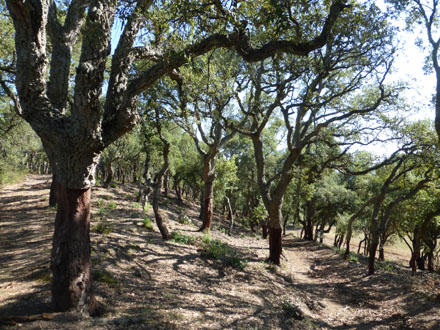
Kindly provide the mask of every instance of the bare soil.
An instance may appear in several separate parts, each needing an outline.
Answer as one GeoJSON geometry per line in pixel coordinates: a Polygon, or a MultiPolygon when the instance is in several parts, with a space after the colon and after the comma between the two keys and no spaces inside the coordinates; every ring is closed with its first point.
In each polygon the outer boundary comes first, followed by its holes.
{"type": "MultiPolygon", "coordinates": [[[[203,234],[198,232],[197,206],[189,203],[181,205],[173,198],[164,198],[161,204],[169,230],[197,239],[196,243],[186,244],[162,240],[156,227],[151,231],[142,226],[141,210],[135,200],[135,186],[128,185],[107,189],[97,187],[93,190],[91,235],[93,269],[97,299],[106,306],[107,314],[98,318],[92,318],[74,313],[52,313],[50,302],[50,276],[49,261],[55,209],[47,208],[50,182],[50,176],[28,176],[23,183],[3,187],[0,192],[0,328],[19,329],[440,329],[440,280],[437,275],[426,273],[410,276],[409,269],[401,266],[380,265],[376,275],[366,277],[366,266],[361,259],[359,263],[343,260],[338,253],[326,246],[300,240],[290,232],[284,239],[283,263],[280,268],[266,264],[268,242],[241,228],[236,228],[231,237],[223,233],[228,224],[219,217],[215,219],[216,229],[211,232],[210,237],[225,243],[247,263],[245,269],[235,268],[221,258],[215,259],[204,256],[201,250],[203,234]],[[193,224],[181,224],[178,220],[185,214],[193,224]]],[[[150,209],[147,214],[154,219],[150,209]]]]}

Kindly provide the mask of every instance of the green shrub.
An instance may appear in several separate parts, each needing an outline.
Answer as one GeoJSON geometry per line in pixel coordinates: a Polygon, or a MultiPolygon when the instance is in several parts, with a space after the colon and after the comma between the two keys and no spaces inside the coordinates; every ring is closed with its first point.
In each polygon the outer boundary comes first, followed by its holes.
{"type": "Polygon", "coordinates": [[[106,206],[108,209],[115,209],[117,208],[117,204],[116,203],[112,201],[113,202],[108,202],[106,206]]]}
{"type": "Polygon", "coordinates": [[[3,171],[0,167],[0,185],[12,184],[17,183],[23,181],[25,177],[29,172],[27,169],[20,170],[18,171],[11,169],[3,169],[3,171]]]}
{"type": "Polygon", "coordinates": [[[135,209],[139,209],[140,208],[140,204],[136,202],[134,202],[133,204],[132,202],[132,207],[135,209]]]}
{"type": "Polygon", "coordinates": [[[99,222],[91,228],[98,233],[103,234],[108,234],[112,232],[113,230],[112,226],[108,223],[105,221],[101,221],[97,221],[99,222]]]}
{"type": "Polygon", "coordinates": [[[111,189],[112,188],[117,188],[117,183],[113,182],[110,184],[111,189]]]}
{"type": "Polygon", "coordinates": [[[143,220],[143,227],[144,227],[150,230],[153,230],[153,226],[151,218],[147,217],[146,216],[143,220]]]}
{"type": "Polygon", "coordinates": [[[192,222],[189,217],[185,214],[181,214],[178,218],[178,222],[181,224],[192,224],[192,222]]]}
{"type": "Polygon", "coordinates": [[[177,243],[184,244],[192,244],[196,241],[195,240],[193,237],[186,235],[182,234],[180,231],[176,231],[171,233],[171,240],[177,243]]]}
{"type": "Polygon", "coordinates": [[[96,201],[96,206],[99,208],[101,208],[105,206],[105,201],[101,199],[100,199],[96,201]]]}
{"type": "Polygon", "coordinates": [[[96,270],[94,271],[93,272],[93,279],[98,282],[105,283],[113,285],[117,284],[118,282],[111,274],[105,271],[102,271],[96,270]]]}
{"type": "Polygon", "coordinates": [[[283,300],[281,307],[287,318],[292,318],[298,320],[302,320],[304,317],[303,313],[299,308],[292,304],[287,300],[283,300]]]}
{"type": "Polygon", "coordinates": [[[388,261],[376,261],[377,269],[379,269],[387,272],[396,273],[398,270],[397,266],[393,263],[388,261]]]}
{"type": "Polygon", "coordinates": [[[204,257],[216,259],[221,260],[225,266],[229,266],[233,268],[242,270],[247,266],[247,262],[239,252],[233,249],[224,243],[220,241],[216,240],[212,240],[209,235],[205,235],[202,240],[202,247],[201,256],[204,257]]]}

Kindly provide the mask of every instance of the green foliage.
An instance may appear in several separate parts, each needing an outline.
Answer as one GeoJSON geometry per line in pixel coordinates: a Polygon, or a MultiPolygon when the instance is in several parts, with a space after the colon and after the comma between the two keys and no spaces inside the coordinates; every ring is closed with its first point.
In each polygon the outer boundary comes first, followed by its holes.
{"type": "Polygon", "coordinates": [[[217,259],[222,261],[223,265],[227,267],[231,267],[236,269],[243,270],[247,267],[247,262],[239,252],[233,249],[226,244],[218,240],[212,240],[209,235],[205,235],[202,240],[202,247],[201,256],[203,257],[217,259]]]}
{"type": "Polygon", "coordinates": [[[292,304],[289,300],[286,299],[285,298],[281,304],[282,311],[284,312],[287,318],[292,318],[297,320],[301,320],[305,317],[304,316],[301,310],[296,306],[292,304]]]}
{"type": "Polygon", "coordinates": [[[113,210],[117,208],[117,204],[115,202],[111,201],[112,202],[108,202],[106,206],[106,208],[109,208],[107,209],[113,210]]]}
{"type": "Polygon", "coordinates": [[[387,272],[393,273],[397,273],[398,271],[398,269],[395,263],[388,261],[377,261],[376,264],[377,269],[380,270],[387,272]]]}
{"type": "Polygon", "coordinates": [[[192,224],[192,222],[190,218],[185,214],[180,214],[178,218],[178,222],[181,224],[188,224],[186,225],[192,224]]]}
{"type": "Polygon", "coordinates": [[[150,217],[145,217],[142,222],[143,223],[143,227],[149,230],[153,230],[153,226],[152,221],[150,217]]]}
{"type": "Polygon", "coordinates": [[[110,285],[114,285],[118,284],[118,282],[109,272],[101,270],[94,270],[92,271],[93,279],[96,281],[101,283],[105,283],[110,285]]]}
{"type": "Polygon", "coordinates": [[[51,283],[52,279],[52,273],[50,268],[44,268],[34,272],[30,275],[30,279],[33,280],[35,280],[44,283],[51,283]]]}
{"type": "Polygon", "coordinates": [[[177,243],[182,244],[191,244],[195,243],[196,240],[192,237],[191,236],[182,234],[180,231],[176,231],[171,233],[171,240],[172,240],[177,243]]]}
{"type": "Polygon", "coordinates": [[[113,232],[113,226],[105,220],[101,220],[101,219],[91,228],[96,232],[102,234],[108,234],[113,232]]]}

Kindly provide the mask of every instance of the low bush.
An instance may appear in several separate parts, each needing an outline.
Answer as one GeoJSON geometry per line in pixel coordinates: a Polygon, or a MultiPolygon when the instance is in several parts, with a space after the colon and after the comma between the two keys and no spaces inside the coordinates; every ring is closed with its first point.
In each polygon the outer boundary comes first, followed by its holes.
{"type": "Polygon", "coordinates": [[[171,240],[177,243],[184,244],[191,244],[195,243],[195,239],[193,237],[186,235],[182,234],[180,231],[176,231],[171,233],[171,240]]]}
{"type": "Polygon", "coordinates": [[[205,235],[202,240],[202,247],[201,256],[203,257],[216,259],[221,260],[224,266],[229,266],[233,268],[242,270],[247,266],[247,262],[239,252],[233,249],[224,243],[218,240],[214,240],[210,239],[209,235],[205,235]]]}

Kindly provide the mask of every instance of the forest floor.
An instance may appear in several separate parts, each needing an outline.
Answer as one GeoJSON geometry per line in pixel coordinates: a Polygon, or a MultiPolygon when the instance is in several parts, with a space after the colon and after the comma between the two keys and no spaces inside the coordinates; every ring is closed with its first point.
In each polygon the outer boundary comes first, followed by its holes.
{"type": "MultiPolygon", "coordinates": [[[[300,240],[290,232],[283,240],[284,249],[281,267],[270,266],[263,261],[268,255],[268,242],[241,228],[234,231],[232,237],[223,233],[228,224],[217,218],[209,239],[197,230],[200,224],[197,218],[197,206],[189,204],[179,205],[174,198],[164,198],[161,205],[170,231],[179,232],[180,239],[193,237],[187,244],[162,240],[156,226],[149,230],[142,226],[141,210],[135,200],[136,187],[128,184],[106,190],[96,186],[93,191],[91,232],[93,272],[97,299],[106,306],[106,313],[102,317],[92,318],[72,313],[52,313],[50,305],[50,275],[49,262],[55,209],[47,207],[50,176],[28,176],[24,182],[4,187],[0,191],[0,328],[13,329],[288,329],[440,329],[440,277],[423,271],[412,277],[408,268],[388,263],[379,264],[376,275],[366,277],[366,266],[362,258],[357,262],[344,261],[337,252],[326,246],[300,240]],[[203,251],[203,242],[217,240],[226,244],[231,252],[227,257],[209,258],[203,251]],[[192,220],[192,224],[178,223],[184,214],[192,220]]],[[[147,212],[153,220],[152,210],[147,212]]]]}

